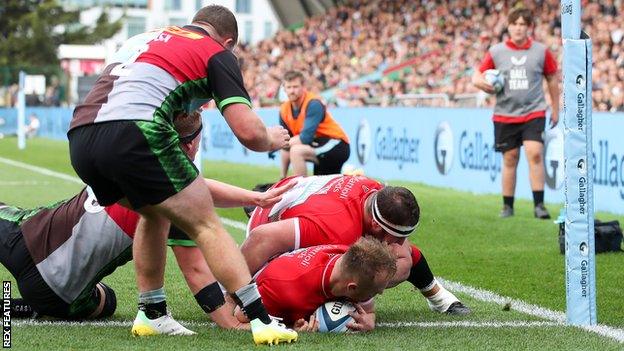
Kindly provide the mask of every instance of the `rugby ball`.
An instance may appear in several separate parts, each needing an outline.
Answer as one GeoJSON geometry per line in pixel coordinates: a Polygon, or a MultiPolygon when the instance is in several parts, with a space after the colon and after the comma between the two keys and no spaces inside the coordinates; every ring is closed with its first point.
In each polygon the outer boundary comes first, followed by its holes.
{"type": "Polygon", "coordinates": [[[503,90],[505,82],[503,74],[498,70],[496,69],[489,69],[484,72],[484,74],[485,80],[493,86],[496,93],[497,94],[501,92],[503,90]]]}
{"type": "Polygon", "coordinates": [[[347,324],[354,319],[349,314],[349,312],[355,311],[355,307],[349,302],[337,301],[331,301],[324,304],[317,308],[315,313],[317,321],[319,322],[319,332],[323,332],[342,333],[347,331],[347,324]]]}

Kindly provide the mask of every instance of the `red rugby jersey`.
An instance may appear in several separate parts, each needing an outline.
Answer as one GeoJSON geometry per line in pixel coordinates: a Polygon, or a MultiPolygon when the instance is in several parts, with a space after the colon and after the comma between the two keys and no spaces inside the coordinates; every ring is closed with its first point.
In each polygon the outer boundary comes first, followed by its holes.
{"type": "Polygon", "coordinates": [[[329,281],[337,259],[348,250],[348,245],[321,245],[286,253],[269,262],[257,275],[255,279],[264,304],[271,315],[282,318],[286,324],[290,325],[301,318],[307,319],[322,304],[336,298],[330,292],[329,281]]]}
{"type": "Polygon", "coordinates": [[[296,239],[296,248],[327,244],[351,245],[363,235],[363,212],[364,203],[369,196],[376,191],[383,188],[382,184],[372,179],[362,176],[328,175],[326,176],[296,177],[287,178],[277,183],[274,187],[280,186],[291,180],[297,181],[297,186],[285,193],[282,200],[270,208],[257,208],[251,216],[248,232],[262,224],[296,217],[297,222],[296,239]]]}
{"type": "Polygon", "coordinates": [[[128,40],[121,50],[126,52],[115,56],[124,58],[108,65],[82,103],[75,108],[69,130],[88,124],[122,120],[142,120],[172,123],[173,117],[183,111],[187,111],[194,101],[207,101],[213,98],[220,110],[231,103],[243,103],[251,106],[250,99],[244,85],[237,58],[219,43],[210,37],[204,29],[191,25],[183,27],[172,26],[138,35],[128,40]]]}

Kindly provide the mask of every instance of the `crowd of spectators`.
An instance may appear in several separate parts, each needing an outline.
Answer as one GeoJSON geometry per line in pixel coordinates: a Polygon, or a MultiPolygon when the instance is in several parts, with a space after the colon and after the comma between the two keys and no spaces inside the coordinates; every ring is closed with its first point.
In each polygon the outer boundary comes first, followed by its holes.
{"type": "MultiPolygon", "coordinates": [[[[43,94],[30,93],[25,95],[25,100],[26,106],[32,106],[30,107],[41,106],[56,107],[61,106],[64,102],[64,87],[59,82],[58,78],[52,75],[50,84],[46,86],[43,94]]],[[[15,107],[18,102],[18,95],[19,87],[16,83],[8,86],[0,86],[0,107],[15,107]]]]}
{"type": "MultiPolygon", "coordinates": [[[[506,16],[511,7],[518,6],[518,1],[471,0],[376,0],[346,0],[323,15],[310,18],[297,30],[281,30],[273,37],[254,46],[242,45],[237,53],[241,59],[245,82],[256,105],[263,106],[276,104],[282,73],[290,69],[302,70],[310,79],[309,85],[316,91],[335,89],[332,103],[342,106],[413,104],[423,102],[409,99],[410,94],[430,94],[430,103],[436,105],[464,105],[477,102],[480,98],[485,105],[494,101],[489,97],[480,95],[470,82],[473,70],[478,66],[488,47],[506,39],[506,16]],[[371,80],[361,79],[379,72],[385,73],[371,80]]],[[[592,37],[594,46],[593,95],[595,109],[602,111],[624,111],[624,28],[617,19],[624,9],[622,0],[604,0],[599,3],[583,0],[583,28],[592,37]]],[[[546,44],[561,61],[562,49],[561,45],[560,0],[555,0],[525,1],[523,5],[533,10],[536,23],[533,38],[546,44]]]]}

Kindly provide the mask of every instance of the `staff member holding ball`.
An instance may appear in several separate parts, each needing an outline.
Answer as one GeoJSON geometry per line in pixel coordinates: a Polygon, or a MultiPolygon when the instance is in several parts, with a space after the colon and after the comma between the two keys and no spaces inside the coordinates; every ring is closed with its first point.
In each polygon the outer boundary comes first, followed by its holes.
{"type": "Polygon", "coordinates": [[[546,220],[551,217],[544,205],[544,180],[543,145],[542,134],[545,128],[545,119],[547,106],[543,86],[543,78],[546,78],[551,104],[551,115],[550,124],[552,128],[558,123],[559,107],[559,91],[557,75],[557,63],[553,55],[544,44],[532,40],[528,33],[533,29],[533,17],[529,9],[515,8],[508,15],[508,31],[509,37],[505,42],[494,45],[488,51],[472,78],[473,85],[489,94],[496,94],[496,103],[493,116],[495,139],[495,150],[503,153],[502,188],[504,206],[499,217],[509,217],[514,215],[513,207],[516,182],[516,172],[519,159],[519,147],[524,146],[529,168],[529,178],[534,200],[534,217],[546,220]],[[502,81],[502,89],[495,89],[495,83],[502,81]],[[498,70],[503,77],[497,77],[493,70],[498,70]]]}

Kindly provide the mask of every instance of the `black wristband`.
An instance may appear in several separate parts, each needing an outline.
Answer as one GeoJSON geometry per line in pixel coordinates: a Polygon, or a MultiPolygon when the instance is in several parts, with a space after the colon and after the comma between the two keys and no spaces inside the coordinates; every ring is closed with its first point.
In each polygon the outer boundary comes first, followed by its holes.
{"type": "Polygon", "coordinates": [[[411,267],[410,274],[407,280],[414,285],[417,289],[423,289],[428,286],[433,282],[434,278],[433,274],[423,254],[420,259],[416,264],[411,267]]]}

